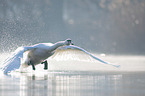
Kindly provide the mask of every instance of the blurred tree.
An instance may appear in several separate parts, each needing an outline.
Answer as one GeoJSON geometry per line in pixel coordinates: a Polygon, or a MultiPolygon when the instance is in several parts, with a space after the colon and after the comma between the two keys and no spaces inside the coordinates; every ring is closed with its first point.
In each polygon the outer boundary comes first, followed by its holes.
{"type": "Polygon", "coordinates": [[[117,53],[135,53],[144,54],[145,50],[144,40],[145,32],[145,0],[0,0],[0,41],[0,50],[5,51],[10,49],[10,51],[14,50],[17,46],[26,45],[30,45],[35,43],[44,42],[55,42],[59,40],[63,40],[69,37],[79,46],[83,47],[96,52],[102,52],[106,53],[109,52],[114,54],[117,53]]]}

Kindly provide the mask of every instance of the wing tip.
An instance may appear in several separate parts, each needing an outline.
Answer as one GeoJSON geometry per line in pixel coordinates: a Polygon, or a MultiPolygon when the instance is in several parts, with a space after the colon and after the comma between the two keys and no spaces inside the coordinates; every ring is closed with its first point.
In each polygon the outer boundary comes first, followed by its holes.
{"type": "Polygon", "coordinates": [[[119,65],[113,65],[114,67],[118,68],[122,67],[119,65]]]}

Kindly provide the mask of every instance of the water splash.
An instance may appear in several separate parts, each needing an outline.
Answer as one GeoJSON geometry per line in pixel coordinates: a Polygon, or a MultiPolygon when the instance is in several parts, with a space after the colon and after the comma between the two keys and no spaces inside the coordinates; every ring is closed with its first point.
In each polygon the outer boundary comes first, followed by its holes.
{"type": "MultiPolygon", "coordinates": [[[[104,57],[98,57],[100,58],[107,61],[114,62],[114,64],[119,64],[122,66],[119,68],[115,68],[109,65],[101,64],[101,63],[97,61],[92,58],[88,57],[89,56],[85,54],[80,51],[75,53],[73,50],[71,51],[65,51],[62,56],[60,51],[59,54],[53,54],[55,55],[49,58],[48,59],[49,67],[48,71],[54,71],[59,70],[64,71],[68,70],[66,71],[115,71],[119,72],[126,71],[130,72],[137,71],[145,71],[145,56],[129,56],[123,55],[125,56],[108,55],[104,57]]],[[[11,54],[9,53],[0,53],[0,65],[2,65],[2,62],[11,54]]],[[[45,67],[41,64],[40,64],[36,66],[36,72],[44,72],[43,67],[45,67]]],[[[23,71],[22,72],[33,73],[32,68],[31,66],[29,67],[23,71]]],[[[21,72],[20,71],[17,70],[17,72],[21,72]]],[[[94,54],[98,56],[100,55],[94,54]]],[[[63,49],[62,52],[64,52],[63,49]]]]}

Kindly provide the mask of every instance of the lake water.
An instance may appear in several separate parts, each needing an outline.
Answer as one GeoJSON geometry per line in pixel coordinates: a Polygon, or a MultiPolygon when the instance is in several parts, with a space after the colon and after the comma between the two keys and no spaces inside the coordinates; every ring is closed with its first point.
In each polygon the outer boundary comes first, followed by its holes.
{"type": "Polygon", "coordinates": [[[145,73],[143,72],[117,72],[119,73],[111,72],[90,72],[74,71],[69,72],[55,71],[55,72],[41,73],[41,75],[26,73],[19,73],[11,75],[4,75],[0,80],[0,96],[145,96],[145,73]]]}
{"type": "MultiPolygon", "coordinates": [[[[95,62],[89,62],[84,60],[84,61],[77,60],[69,62],[67,61],[59,61],[54,59],[54,60],[49,60],[49,70],[47,71],[43,71],[41,65],[40,65],[36,67],[37,71],[25,72],[26,73],[13,72],[9,74],[5,74],[0,73],[0,96],[145,96],[145,60],[144,56],[106,56],[104,57],[99,57],[101,58],[108,61],[112,62],[116,62],[116,63],[121,65],[121,67],[117,69],[111,66],[101,64],[100,65],[95,62]]],[[[6,58],[8,54],[1,54],[1,58],[2,57],[1,61],[6,58]]],[[[30,67],[29,70],[31,70],[30,67]]]]}

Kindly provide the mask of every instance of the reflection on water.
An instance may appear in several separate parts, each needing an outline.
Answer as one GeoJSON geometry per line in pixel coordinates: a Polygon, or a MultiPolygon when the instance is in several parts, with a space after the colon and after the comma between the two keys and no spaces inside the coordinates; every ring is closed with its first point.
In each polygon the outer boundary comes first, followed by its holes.
{"type": "Polygon", "coordinates": [[[27,96],[98,96],[125,96],[141,96],[145,95],[145,90],[144,92],[145,86],[145,73],[137,72],[139,73],[122,73],[94,72],[85,72],[81,71],[83,72],[50,72],[43,74],[39,75],[30,73],[21,73],[18,75],[13,75],[3,76],[0,80],[0,92],[0,96],[27,96]]]}
{"type": "MultiPolygon", "coordinates": [[[[92,62],[80,61],[65,61],[49,60],[49,71],[45,71],[43,70],[43,66],[41,65],[36,66],[37,71],[33,72],[31,66],[30,69],[32,70],[28,70],[28,73],[22,73],[16,72],[6,75],[2,75],[2,73],[0,73],[0,96],[98,96],[131,96],[145,96],[145,90],[144,92],[145,86],[145,56],[109,56],[105,57],[102,57],[102,59],[112,62],[116,62],[122,66],[118,69],[114,67],[92,62]]],[[[0,56],[4,58],[2,60],[0,57],[0,65],[2,64],[1,61],[2,61],[6,58],[8,54],[0,54],[0,56]]]]}

